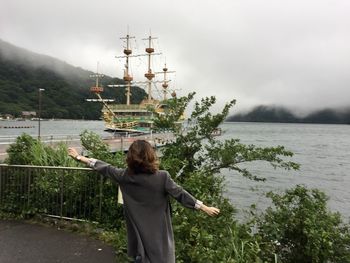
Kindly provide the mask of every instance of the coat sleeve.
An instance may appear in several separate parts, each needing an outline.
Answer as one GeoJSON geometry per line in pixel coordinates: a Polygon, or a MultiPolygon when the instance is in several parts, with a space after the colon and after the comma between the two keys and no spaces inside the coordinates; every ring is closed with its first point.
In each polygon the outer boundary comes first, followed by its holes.
{"type": "Polygon", "coordinates": [[[120,183],[122,181],[124,173],[125,173],[125,169],[123,169],[117,168],[109,164],[99,160],[93,160],[95,161],[92,167],[94,170],[106,177],[112,180],[112,181],[116,183],[120,183]]]}
{"type": "Polygon", "coordinates": [[[185,207],[195,209],[193,208],[197,208],[196,203],[197,205],[197,200],[190,194],[180,186],[174,182],[169,173],[167,172],[166,171],[165,187],[165,191],[180,203],[185,207]]]}

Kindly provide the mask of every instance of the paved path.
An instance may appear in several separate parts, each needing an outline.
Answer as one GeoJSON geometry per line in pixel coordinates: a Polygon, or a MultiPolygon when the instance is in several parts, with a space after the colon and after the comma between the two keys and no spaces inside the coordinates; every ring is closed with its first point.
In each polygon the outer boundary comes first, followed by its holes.
{"type": "Polygon", "coordinates": [[[116,263],[115,254],[113,248],[101,242],[85,236],[49,227],[30,224],[23,221],[4,221],[0,220],[0,263],[58,263],[116,263]]]}

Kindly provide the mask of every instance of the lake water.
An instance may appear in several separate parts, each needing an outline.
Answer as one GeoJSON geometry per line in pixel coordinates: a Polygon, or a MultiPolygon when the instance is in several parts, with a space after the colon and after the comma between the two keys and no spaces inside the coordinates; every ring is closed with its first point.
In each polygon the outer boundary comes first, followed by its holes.
{"type": "MultiPolygon", "coordinates": [[[[226,123],[221,126],[224,132],[220,139],[238,138],[243,143],[261,146],[273,146],[282,145],[296,154],[291,160],[301,164],[301,169],[297,171],[287,171],[280,169],[275,170],[270,165],[259,163],[252,163],[244,165],[256,175],[267,178],[267,182],[255,182],[244,178],[233,171],[222,170],[227,179],[227,195],[238,208],[244,210],[254,203],[260,208],[268,206],[268,200],[264,197],[264,193],[271,190],[276,191],[281,191],[297,184],[303,184],[309,187],[322,189],[330,198],[329,205],[332,210],[341,212],[345,218],[350,218],[350,171],[350,125],[327,125],[305,124],[281,124],[259,123],[226,123]]],[[[41,135],[77,135],[86,129],[104,136],[110,135],[103,131],[103,121],[79,121],[63,120],[61,121],[41,121],[41,135]]],[[[34,136],[38,136],[38,123],[29,121],[19,122],[1,121],[0,126],[36,126],[32,128],[18,129],[10,129],[0,128],[0,139],[9,136],[17,136],[24,132],[34,136]]]]}
{"type": "Polygon", "coordinates": [[[350,218],[350,171],[350,125],[326,125],[304,124],[277,124],[255,123],[225,123],[222,129],[226,131],[222,139],[235,138],[239,138],[243,143],[261,146],[273,146],[282,145],[296,154],[290,159],[302,165],[299,171],[287,171],[280,169],[275,170],[269,165],[258,163],[253,163],[246,165],[256,175],[267,178],[267,182],[253,182],[238,175],[231,171],[224,171],[227,181],[227,194],[235,205],[240,208],[248,208],[250,204],[255,203],[261,208],[265,208],[268,202],[263,193],[270,191],[280,191],[289,188],[298,184],[303,184],[309,187],[323,190],[330,198],[329,205],[332,210],[341,212],[345,218],[350,218]],[[253,187],[255,191],[251,191],[253,187]]]}
{"type": "MultiPolygon", "coordinates": [[[[41,136],[62,135],[68,135],[66,136],[74,135],[78,135],[86,129],[92,131],[101,135],[107,135],[109,134],[103,131],[104,127],[104,123],[101,121],[93,121],[71,120],[58,120],[54,121],[48,120],[50,121],[40,121],[40,130],[41,136]]],[[[0,121],[0,137],[15,136],[21,135],[22,133],[26,133],[32,136],[38,136],[38,121],[0,121]],[[29,127],[31,128],[4,128],[5,127],[29,127]]]]}

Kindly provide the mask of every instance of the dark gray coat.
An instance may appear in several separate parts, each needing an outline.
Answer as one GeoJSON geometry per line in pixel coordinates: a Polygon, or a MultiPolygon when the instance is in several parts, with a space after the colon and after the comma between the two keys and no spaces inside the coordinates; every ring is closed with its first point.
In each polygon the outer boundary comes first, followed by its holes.
{"type": "Polygon", "coordinates": [[[95,170],[112,180],[114,183],[118,183],[122,192],[123,196],[128,238],[128,255],[134,258],[141,256],[142,260],[139,262],[146,263],[175,263],[175,249],[171,219],[169,202],[168,197],[169,195],[173,197],[184,206],[193,209],[196,203],[196,199],[173,181],[167,171],[158,171],[153,174],[128,174],[125,169],[118,169],[104,162],[97,160],[94,167],[95,170]]]}

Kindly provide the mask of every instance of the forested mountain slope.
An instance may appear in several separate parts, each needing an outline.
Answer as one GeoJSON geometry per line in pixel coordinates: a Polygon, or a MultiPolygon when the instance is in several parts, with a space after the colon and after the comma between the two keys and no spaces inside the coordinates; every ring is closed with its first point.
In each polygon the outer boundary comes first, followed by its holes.
{"type": "MultiPolygon", "coordinates": [[[[95,98],[88,88],[94,85],[94,80],[89,76],[94,73],[81,68],[70,65],[60,60],[47,56],[31,52],[13,45],[4,41],[0,40],[0,114],[11,114],[15,116],[20,116],[22,111],[38,111],[38,88],[46,89],[42,94],[42,117],[46,118],[97,119],[100,117],[102,104],[98,103],[86,102],[86,98],[95,98]]],[[[120,103],[125,102],[125,89],[123,88],[104,88],[103,98],[113,98],[120,103]]],[[[132,103],[139,103],[146,95],[145,91],[137,87],[132,87],[132,103]]],[[[105,76],[102,80],[102,85],[105,87],[109,84],[117,84],[124,83],[122,80],[105,76]]]]}

